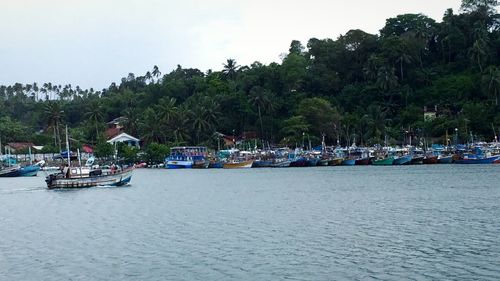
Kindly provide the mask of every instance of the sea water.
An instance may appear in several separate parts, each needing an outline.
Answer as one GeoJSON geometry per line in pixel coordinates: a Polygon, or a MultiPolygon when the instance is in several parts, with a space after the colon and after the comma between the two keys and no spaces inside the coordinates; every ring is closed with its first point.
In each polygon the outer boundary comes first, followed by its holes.
{"type": "Polygon", "coordinates": [[[69,190],[46,190],[42,173],[32,178],[0,178],[0,280],[338,280],[342,279],[423,280],[429,279],[500,280],[500,165],[431,165],[399,167],[335,167],[223,170],[191,170],[139,169],[134,172],[131,185],[122,187],[69,190]]]}

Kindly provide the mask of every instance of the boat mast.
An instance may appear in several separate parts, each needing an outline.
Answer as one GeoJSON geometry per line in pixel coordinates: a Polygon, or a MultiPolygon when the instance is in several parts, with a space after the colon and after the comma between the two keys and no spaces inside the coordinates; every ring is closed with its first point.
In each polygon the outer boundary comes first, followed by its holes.
{"type": "Polygon", "coordinates": [[[66,134],[66,145],[67,155],[68,167],[70,167],[71,166],[70,155],[69,138],[68,133],[68,128],[66,124],[66,130],[65,128],[66,134]]]}

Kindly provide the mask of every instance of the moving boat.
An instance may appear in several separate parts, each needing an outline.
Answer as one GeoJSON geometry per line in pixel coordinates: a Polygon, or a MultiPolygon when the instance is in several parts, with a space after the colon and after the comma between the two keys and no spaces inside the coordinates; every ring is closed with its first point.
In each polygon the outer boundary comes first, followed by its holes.
{"type": "Polygon", "coordinates": [[[111,171],[110,173],[102,173],[102,170],[91,170],[90,167],[65,167],[60,173],[48,175],[45,180],[49,189],[62,188],[81,188],[101,186],[122,186],[128,184],[131,179],[134,167],[129,168],[118,172],[111,171]]]}
{"type": "MultiPolygon", "coordinates": [[[[77,167],[71,165],[71,159],[68,152],[67,160],[67,166],[65,167],[58,173],[48,175],[45,180],[49,189],[62,188],[81,188],[101,186],[122,186],[127,184],[131,181],[132,173],[134,169],[134,166],[124,169],[119,170],[113,165],[110,172],[106,173],[99,169],[91,169],[94,160],[93,158],[89,159],[86,166],[81,166],[81,164],[77,167]]],[[[66,126],[66,145],[67,151],[69,151],[69,145],[68,130],[66,126]]],[[[80,163],[80,153],[78,153],[78,159],[80,163]]]]}

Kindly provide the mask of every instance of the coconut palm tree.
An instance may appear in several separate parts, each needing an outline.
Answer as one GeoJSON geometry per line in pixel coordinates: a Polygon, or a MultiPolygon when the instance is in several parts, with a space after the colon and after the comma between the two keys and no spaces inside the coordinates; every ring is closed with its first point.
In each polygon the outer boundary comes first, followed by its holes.
{"type": "Polygon", "coordinates": [[[57,148],[57,144],[59,147],[60,152],[61,150],[61,143],[60,130],[60,126],[63,120],[63,116],[64,112],[61,107],[59,103],[59,102],[54,101],[50,101],[45,105],[44,112],[47,122],[47,128],[49,128],[53,129],[54,135],[54,144],[57,148]]]}
{"type": "Polygon", "coordinates": [[[101,104],[95,103],[93,105],[92,103],[90,110],[85,113],[86,118],[95,126],[96,137],[96,141],[98,139],[99,135],[99,124],[103,121],[104,117],[104,116],[101,104]]]}
{"type": "Polygon", "coordinates": [[[236,76],[237,72],[240,67],[240,66],[237,65],[236,60],[232,59],[227,59],[227,61],[224,65],[223,63],[224,68],[223,68],[222,72],[225,78],[232,79],[234,79],[236,76]]]}
{"type": "Polygon", "coordinates": [[[161,72],[158,67],[157,65],[154,65],[153,69],[151,73],[153,77],[157,78],[157,82],[159,82],[159,78],[161,74],[161,72]]]}

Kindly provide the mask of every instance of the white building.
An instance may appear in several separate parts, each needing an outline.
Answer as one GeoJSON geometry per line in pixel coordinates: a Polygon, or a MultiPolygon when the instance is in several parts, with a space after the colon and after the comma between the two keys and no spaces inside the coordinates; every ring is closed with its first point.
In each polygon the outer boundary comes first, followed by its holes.
{"type": "Polygon", "coordinates": [[[139,139],[136,138],[125,133],[121,133],[116,136],[106,142],[113,144],[118,143],[125,143],[130,146],[134,146],[135,147],[140,148],[139,139]]]}

